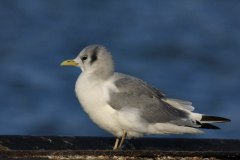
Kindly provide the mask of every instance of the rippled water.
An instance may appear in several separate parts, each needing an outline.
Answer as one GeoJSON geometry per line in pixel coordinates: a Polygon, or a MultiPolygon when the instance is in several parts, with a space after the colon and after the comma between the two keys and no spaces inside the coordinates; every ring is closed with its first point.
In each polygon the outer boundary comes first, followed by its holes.
{"type": "Polygon", "coordinates": [[[239,18],[240,12],[240,1],[193,1],[189,0],[183,1],[140,1],[112,1],[108,0],[102,1],[82,1],[74,0],[68,1],[60,0],[56,1],[40,0],[31,1],[27,0],[0,0],[0,7],[0,39],[1,43],[0,52],[0,71],[1,75],[0,82],[0,134],[54,135],[95,136],[112,136],[96,126],[82,109],[74,93],[75,82],[81,71],[75,67],[59,67],[62,61],[75,58],[86,45],[99,44],[106,46],[114,56],[116,71],[135,76],[142,79],[157,88],[167,93],[167,97],[176,98],[193,102],[196,112],[221,116],[232,119],[232,123],[217,124],[222,130],[203,130],[207,133],[203,135],[173,135],[164,137],[222,138],[240,138],[239,134],[240,88],[240,22],[239,18]]]}

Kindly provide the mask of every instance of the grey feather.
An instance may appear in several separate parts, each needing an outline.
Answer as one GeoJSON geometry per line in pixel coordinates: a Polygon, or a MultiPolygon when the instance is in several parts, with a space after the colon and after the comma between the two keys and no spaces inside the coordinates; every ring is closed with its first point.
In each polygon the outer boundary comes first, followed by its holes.
{"type": "Polygon", "coordinates": [[[122,74],[117,73],[116,72],[114,76],[118,77],[116,81],[114,82],[116,86],[119,91],[118,93],[114,92],[110,92],[110,98],[109,105],[113,107],[116,110],[120,110],[125,107],[129,107],[138,108],[142,112],[142,116],[147,122],[152,123],[160,123],[169,122],[174,120],[187,119],[189,118],[189,113],[186,111],[176,108],[165,102],[160,99],[165,99],[165,93],[151,86],[145,82],[137,78],[122,74]]]}

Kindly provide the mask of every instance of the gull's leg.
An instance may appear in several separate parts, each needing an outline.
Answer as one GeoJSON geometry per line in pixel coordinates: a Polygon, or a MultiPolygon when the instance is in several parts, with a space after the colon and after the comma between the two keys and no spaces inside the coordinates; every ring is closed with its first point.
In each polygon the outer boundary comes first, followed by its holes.
{"type": "Polygon", "coordinates": [[[116,139],[115,145],[113,149],[114,150],[116,150],[118,146],[119,140],[118,136],[116,139]]]}
{"type": "Polygon", "coordinates": [[[118,148],[120,150],[121,150],[123,143],[127,135],[127,133],[128,132],[124,131],[122,137],[120,144],[118,148]]]}

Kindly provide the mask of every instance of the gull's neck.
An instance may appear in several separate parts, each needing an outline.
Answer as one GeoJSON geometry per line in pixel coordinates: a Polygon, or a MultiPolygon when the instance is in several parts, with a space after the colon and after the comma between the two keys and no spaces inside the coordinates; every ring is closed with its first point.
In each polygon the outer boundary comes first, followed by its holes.
{"type": "Polygon", "coordinates": [[[108,79],[113,76],[114,72],[114,65],[112,61],[108,61],[104,63],[98,63],[98,64],[93,66],[90,68],[86,68],[86,69],[83,73],[85,72],[89,77],[93,77],[95,79],[102,80],[104,81],[108,79]]]}
{"type": "Polygon", "coordinates": [[[102,71],[96,70],[98,71],[85,71],[81,73],[81,76],[86,78],[87,81],[91,83],[99,83],[107,81],[108,79],[112,77],[114,73],[107,73],[102,71]]]}

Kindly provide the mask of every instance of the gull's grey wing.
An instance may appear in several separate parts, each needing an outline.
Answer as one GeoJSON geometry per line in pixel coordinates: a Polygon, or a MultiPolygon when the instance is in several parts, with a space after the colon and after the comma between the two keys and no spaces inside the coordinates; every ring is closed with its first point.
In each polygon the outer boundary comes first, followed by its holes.
{"type": "Polygon", "coordinates": [[[183,110],[176,108],[165,102],[160,99],[165,98],[165,93],[151,86],[145,82],[137,78],[122,74],[116,73],[115,72],[115,76],[119,78],[114,82],[119,92],[111,92],[110,95],[109,105],[113,107],[114,109],[119,110],[120,110],[125,107],[131,107],[140,109],[142,113],[142,117],[148,122],[151,123],[160,123],[183,119],[188,119],[189,117],[189,113],[183,110]]]}

